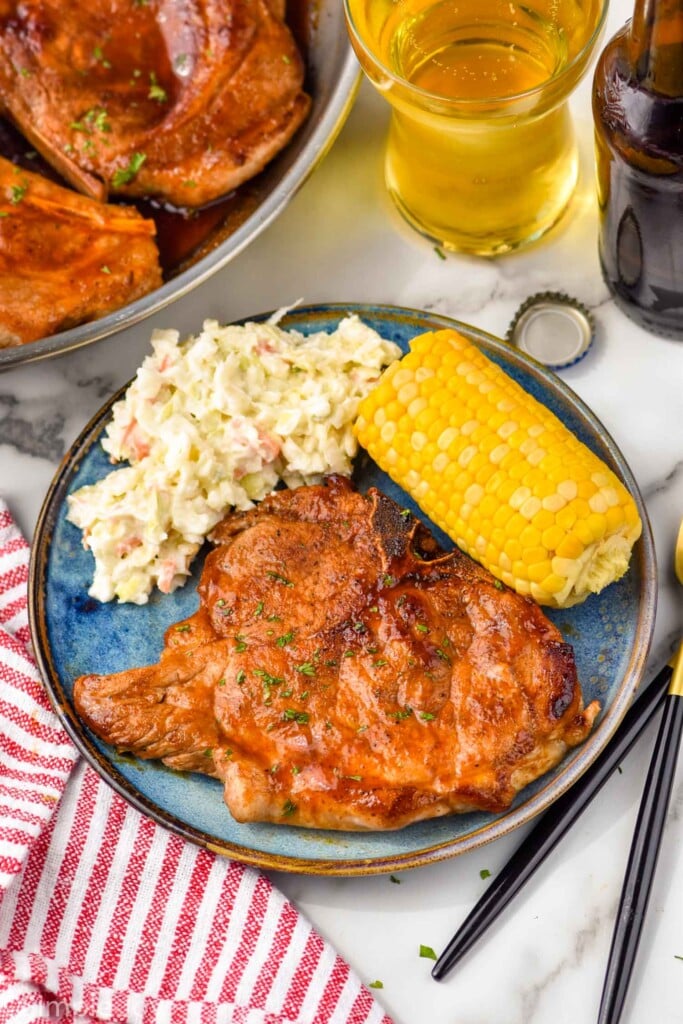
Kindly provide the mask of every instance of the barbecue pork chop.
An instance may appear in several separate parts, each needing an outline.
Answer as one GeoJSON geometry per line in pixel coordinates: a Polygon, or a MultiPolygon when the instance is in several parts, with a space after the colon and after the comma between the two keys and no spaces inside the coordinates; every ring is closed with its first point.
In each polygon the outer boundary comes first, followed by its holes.
{"type": "Polygon", "coordinates": [[[101,316],[147,293],[162,284],[155,240],[155,225],[131,208],[101,204],[74,193],[0,158],[0,348],[22,344],[101,316]]]}
{"type": "Polygon", "coordinates": [[[584,740],[599,710],[596,702],[584,710],[571,649],[536,604],[506,589],[460,551],[443,554],[422,525],[376,489],[362,496],[340,477],[327,484],[274,493],[252,511],[230,515],[215,530],[216,549],[208,556],[200,583],[201,607],[194,616],[168,630],[160,664],[108,676],[88,675],[75,681],[75,706],[90,727],[105,741],[145,758],[161,758],[170,767],[214,775],[224,783],[226,804],[237,821],[271,821],[330,829],[394,829],[425,818],[474,809],[503,810],[524,785],[557,764],[568,748],[584,740]]]}
{"type": "Polygon", "coordinates": [[[177,206],[197,207],[224,195],[261,170],[291,137],[309,110],[309,99],[302,90],[303,62],[285,22],[282,0],[39,0],[0,0],[0,105],[41,155],[75,188],[100,201],[111,192],[131,196],[159,196],[177,206]]]}

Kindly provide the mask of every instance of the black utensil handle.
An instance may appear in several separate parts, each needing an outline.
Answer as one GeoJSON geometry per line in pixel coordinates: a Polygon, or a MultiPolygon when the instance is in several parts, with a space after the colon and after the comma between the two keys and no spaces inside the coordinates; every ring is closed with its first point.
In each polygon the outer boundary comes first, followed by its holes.
{"type": "Polygon", "coordinates": [[[667,813],[683,725],[683,696],[668,694],[639,810],[613,935],[598,1019],[599,1024],[617,1024],[621,1015],[631,976],[661,845],[661,837],[667,813]]]}
{"type": "Polygon", "coordinates": [[[434,965],[431,976],[436,980],[442,980],[507,906],[598,792],[627,753],[663,701],[672,675],[672,669],[668,664],[658,674],[631,706],[609,743],[572,787],[559,797],[543,815],[490,885],[434,965]]]}

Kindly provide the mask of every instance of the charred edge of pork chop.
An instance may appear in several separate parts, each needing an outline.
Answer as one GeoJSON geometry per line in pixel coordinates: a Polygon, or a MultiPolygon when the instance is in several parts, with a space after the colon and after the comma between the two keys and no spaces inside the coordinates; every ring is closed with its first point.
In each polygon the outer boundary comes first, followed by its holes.
{"type": "Polygon", "coordinates": [[[571,648],[537,605],[499,585],[488,572],[457,550],[447,554],[424,540],[424,528],[377,491],[360,496],[346,479],[334,478],[326,485],[275,493],[251,511],[230,516],[216,529],[217,546],[206,561],[201,584],[202,605],[196,615],[167,631],[160,664],[107,677],[80,677],[74,691],[76,706],[95,733],[120,748],[222,779],[227,807],[237,821],[267,821],[330,829],[394,829],[430,817],[471,810],[502,811],[525,785],[557,764],[569,748],[585,740],[600,709],[596,701],[584,710],[571,648]],[[418,538],[431,550],[427,560],[412,553],[418,538]],[[344,582],[338,593],[328,587],[329,575],[344,582]]]}

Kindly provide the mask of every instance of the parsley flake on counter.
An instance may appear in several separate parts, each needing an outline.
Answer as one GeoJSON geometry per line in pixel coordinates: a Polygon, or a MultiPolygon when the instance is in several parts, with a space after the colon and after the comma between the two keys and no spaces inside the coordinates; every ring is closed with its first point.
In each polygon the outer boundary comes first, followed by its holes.
{"type": "Polygon", "coordinates": [[[389,876],[389,879],[392,883],[397,884],[402,884],[402,880],[394,875],[393,874],[389,876]]]}
{"type": "Polygon", "coordinates": [[[491,874],[490,870],[486,869],[481,869],[480,872],[480,878],[483,880],[490,877],[492,875],[491,874]]]}
{"type": "Polygon", "coordinates": [[[382,980],[376,980],[370,983],[369,983],[368,987],[372,989],[383,989],[384,987],[382,980]]]}
{"type": "Polygon", "coordinates": [[[436,954],[432,947],[420,943],[419,952],[419,956],[426,959],[437,960],[436,954]]]}

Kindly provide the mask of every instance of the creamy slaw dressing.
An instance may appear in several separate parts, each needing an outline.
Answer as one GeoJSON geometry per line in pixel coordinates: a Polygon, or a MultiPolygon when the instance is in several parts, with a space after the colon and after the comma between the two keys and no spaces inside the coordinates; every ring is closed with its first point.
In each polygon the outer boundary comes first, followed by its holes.
{"type": "Polygon", "coordinates": [[[332,333],[320,332],[306,336],[277,327],[277,315],[270,322],[224,326],[207,319],[200,334],[181,341],[177,330],[154,331],[152,348],[122,400],[115,404],[101,444],[114,462],[128,462],[96,483],[80,489],[68,497],[68,520],[83,530],[83,545],[93,553],[96,568],[89,594],[101,601],[113,600],[145,604],[154,585],[167,594],[185,581],[192,559],[208,534],[230,508],[248,509],[282,482],[289,487],[316,482],[326,473],[350,474],[357,445],[351,429],[360,402],[386,366],[402,355],[398,346],[384,339],[355,315],[344,318],[332,333]]]}

